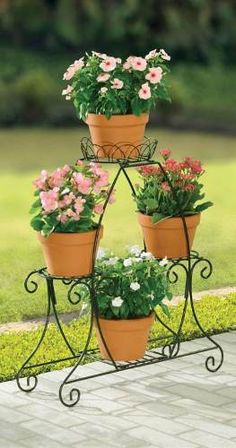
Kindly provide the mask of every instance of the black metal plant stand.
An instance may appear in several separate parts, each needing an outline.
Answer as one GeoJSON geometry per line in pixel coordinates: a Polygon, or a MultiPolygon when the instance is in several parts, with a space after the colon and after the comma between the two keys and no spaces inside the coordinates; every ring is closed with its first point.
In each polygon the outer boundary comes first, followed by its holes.
{"type": "MultiPolygon", "coordinates": [[[[195,269],[199,267],[202,279],[208,279],[212,273],[212,266],[211,262],[194,251],[190,251],[188,232],[184,216],[180,209],[189,256],[178,259],[169,260],[167,275],[171,284],[178,283],[180,271],[184,276],[185,281],[183,309],[178,329],[174,330],[162,320],[156,311],[156,319],[168,332],[168,336],[151,339],[152,346],[159,347],[148,350],[143,358],[127,362],[118,362],[113,359],[100,328],[98,317],[98,308],[96,292],[106,277],[95,269],[96,250],[98,242],[98,228],[93,251],[93,269],[91,275],[77,278],[68,278],[52,276],[43,268],[32,271],[27,277],[24,284],[27,292],[34,293],[38,290],[38,279],[41,278],[45,282],[47,290],[47,310],[45,324],[38,344],[19,370],[16,380],[19,388],[26,392],[31,392],[36,388],[38,381],[37,374],[31,373],[32,369],[65,361],[76,361],[74,365],[66,376],[59,388],[59,396],[61,403],[68,407],[74,406],[80,400],[80,391],[78,387],[78,383],[85,380],[138,367],[205,352],[217,350],[219,356],[217,361],[213,353],[206,358],[205,365],[208,371],[215,372],[223,365],[224,355],[222,348],[203,328],[196,313],[192,290],[192,283],[195,269]],[[55,287],[56,282],[62,282],[67,288],[67,299],[73,305],[78,305],[82,299],[81,288],[89,297],[90,305],[90,323],[85,345],[82,351],[77,351],[73,348],[64,331],[57,312],[57,301],[55,287]],[[46,362],[34,364],[30,362],[40,347],[46,335],[51,316],[54,316],[59,332],[71,355],[65,358],[59,358],[46,362]],[[86,358],[92,359],[99,356],[99,350],[90,348],[94,322],[97,327],[104,345],[111,360],[101,360],[108,365],[107,371],[81,377],[73,377],[78,366],[82,364],[86,358]],[[181,352],[181,336],[188,306],[197,326],[211,344],[211,346],[188,352],[181,352]]],[[[142,145],[136,146],[129,145],[129,158],[122,154],[124,147],[116,144],[109,153],[106,147],[95,146],[86,138],[81,141],[81,148],[84,160],[119,165],[104,206],[104,211],[99,220],[100,227],[110,197],[121,174],[124,175],[134,195],[135,191],[127,169],[145,165],[156,164],[160,167],[170,187],[178,205],[178,199],[171,183],[161,164],[153,159],[157,142],[147,139],[142,145]],[[105,154],[105,159],[99,158],[105,154]],[[122,158],[116,159],[117,155],[122,158]]],[[[111,278],[111,292],[115,297],[115,281],[113,286],[111,278]]]]}

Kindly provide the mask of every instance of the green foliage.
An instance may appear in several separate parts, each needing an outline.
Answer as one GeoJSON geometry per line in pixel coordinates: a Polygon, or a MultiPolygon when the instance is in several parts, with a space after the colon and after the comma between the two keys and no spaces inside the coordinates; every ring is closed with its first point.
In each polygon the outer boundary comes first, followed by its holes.
{"type": "Polygon", "coordinates": [[[166,275],[166,260],[162,260],[159,264],[150,253],[142,252],[138,246],[132,246],[126,258],[115,257],[104,253],[97,261],[98,272],[102,271],[97,280],[96,290],[99,315],[107,319],[131,319],[137,317],[149,316],[152,311],[159,305],[167,315],[168,313],[168,307],[164,305],[162,301],[167,297],[170,301],[172,297],[166,275]]]}
{"type": "MultiPolygon", "coordinates": [[[[35,347],[40,337],[42,330],[41,326],[37,330],[5,333],[0,335],[0,349],[1,353],[0,362],[0,381],[13,379],[22,365],[26,358],[35,347]]],[[[195,303],[196,311],[202,325],[206,330],[208,334],[214,334],[219,333],[236,328],[235,312],[236,300],[236,294],[231,294],[226,297],[221,298],[217,297],[207,297],[195,303]]],[[[50,324],[45,341],[36,355],[32,362],[39,363],[49,361],[53,359],[70,356],[68,349],[63,343],[60,335],[55,324],[50,324]]],[[[63,328],[72,346],[77,351],[83,350],[89,329],[89,319],[84,317],[79,320],[74,320],[68,325],[63,324],[63,328]]],[[[188,306],[185,322],[181,336],[181,340],[189,340],[203,336],[194,323],[190,308],[188,306]]],[[[171,308],[169,319],[159,308],[158,313],[162,320],[176,331],[180,321],[182,309],[182,304],[171,308]]],[[[157,322],[152,327],[151,338],[162,337],[161,345],[170,340],[168,331],[157,322]]],[[[38,373],[46,372],[71,366],[73,362],[62,362],[55,365],[51,364],[36,369],[38,373]]],[[[96,340],[93,334],[90,348],[96,348],[96,340]]],[[[85,358],[83,363],[88,363],[97,358],[91,359],[85,358]]],[[[156,347],[156,342],[151,344],[156,347]]]]}
{"type": "Polygon", "coordinates": [[[183,161],[178,163],[176,160],[169,158],[171,152],[167,149],[164,149],[160,152],[164,159],[163,168],[158,165],[145,165],[138,168],[140,174],[143,182],[143,186],[137,185],[137,193],[134,197],[139,211],[144,214],[151,216],[154,223],[166,218],[180,216],[184,214],[185,216],[200,213],[213,205],[210,201],[205,202],[195,205],[204,198],[205,194],[202,191],[203,185],[199,181],[200,176],[204,173],[200,160],[194,160],[190,157],[185,157],[183,161]]]}

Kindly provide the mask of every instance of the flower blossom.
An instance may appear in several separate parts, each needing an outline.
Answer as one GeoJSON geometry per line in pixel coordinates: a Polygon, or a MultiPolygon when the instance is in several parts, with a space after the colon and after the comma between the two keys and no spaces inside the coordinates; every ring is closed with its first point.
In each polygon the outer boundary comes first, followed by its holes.
{"type": "Polygon", "coordinates": [[[42,206],[46,213],[48,213],[57,209],[58,207],[58,193],[59,189],[58,188],[54,188],[54,189],[47,191],[41,191],[39,197],[40,195],[40,198],[42,206]]]}
{"type": "Polygon", "coordinates": [[[59,168],[54,171],[51,175],[48,180],[49,186],[52,188],[56,187],[60,187],[62,184],[66,175],[70,172],[70,167],[67,165],[66,164],[63,168],[59,168]]]}
{"type": "Polygon", "coordinates": [[[79,215],[84,209],[84,203],[87,201],[81,197],[77,197],[74,203],[74,207],[77,215],[79,215]]]}
{"type": "Polygon", "coordinates": [[[163,60],[170,61],[171,59],[170,55],[167,54],[164,49],[160,49],[159,53],[163,60]]]}
{"type": "Polygon", "coordinates": [[[67,95],[65,96],[66,100],[70,100],[71,98],[71,94],[73,90],[73,87],[70,85],[68,85],[67,88],[62,91],[62,95],[67,95]]]}
{"type": "Polygon", "coordinates": [[[129,56],[123,65],[123,68],[126,70],[128,70],[132,68],[132,62],[135,57],[136,56],[129,56]]]}
{"type": "Polygon", "coordinates": [[[104,86],[104,88],[103,86],[100,90],[100,93],[105,94],[108,90],[108,88],[104,86]]]}
{"type": "Polygon", "coordinates": [[[48,178],[48,172],[46,170],[42,170],[40,176],[41,177],[39,177],[33,181],[33,185],[37,188],[42,190],[46,188],[46,182],[48,178]]]}
{"type": "Polygon", "coordinates": [[[145,57],[146,60],[149,60],[155,58],[157,54],[157,50],[155,49],[153,50],[151,50],[145,57]]]}
{"type": "Polygon", "coordinates": [[[83,174],[79,173],[74,173],[74,175],[73,175],[76,186],[79,192],[83,193],[84,194],[88,194],[92,183],[91,179],[85,177],[83,174]]]}
{"type": "Polygon", "coordinates": [[[171,153],[172,152],[168,149],[162,149],[161,151],[160,149],[160,154],[164,159],[168,159],[171,153]]]}
{"type": "Polygon", "coordinates": [[[94,209],[93,209],[96,214],[101,215],[103,213],[104,209],[104,208],[103,204],[95,204],[94,209]]]}
{"type": "Polygon", "coordinates": [[[170,186],[167,181],[165,181],[161,183],[161,189],[166,192],[172,191],[171,190],[170,186]]]}
{"type": "Polygon", "coordinates": [[[160,266],[163,267],[167,265],[168,264],[168,260],[167,257],[164,257],[159,263],[160,266]]]}
{"type": "Polygon", "coordinates": [[[110,74],[108,73],[100,73],[102,74],[98,75],[97,79],[96,77],[97,82],[103,82],[107,81],[110,77],[110,74]]]}
{"type": "Polygon", "coordinates": [[[151,82],[149,83],[156,84],[160,82],[162,78],[163,72],[161,67],[152,67],[154,68],[149,68],[149,73],[144,78],[151,82]]]}
{"type": "Polygon", "coordinates": [[[116,67],[116,62],[117,64],[116,58],[112,57],[106,57],[99,65],[101,69],[105,72],[109,72],[115,69],[116,67]]]}
{"type": "Polygon", "coordinates": [[[75,198],[74,194],[71,191],[70,193],[65,195],[59,202],[59,207],[61,208],[68,207],[72,202],[75,198]]]}
{"type": "Polygon", "coordinates": [[[110,87],[113,89],[122,89],[123,85],[124,85],[123,81],[118,79],[119,78],[116,78],[112,81],[111,82],[112,86],[110,87]]]}
{"type": "Polygon", "coordinates": [[[140,284],[137,282],[131,282],[130,287],[131,290],[136,291],[140,289],[140,284]]]}
{"type": "Polygon", "coordinates": [[[120,307],[122,305],[123,301],[123,299],[119,296],[117,297],[115,297],[112,301],[112,306],[116,307],[120,307]]]}
{"type": "Polygon", "coordinates": [[[84,65],[84,63],[83,58],[78,59],[80,60],[75,60],[74,63],[69,66],[67,70],[64,74],[63,76],[63,80],[67,80],[69,81],[74,76],[77,71],[81,69],[84,65]]]}
{"type": "Polygon", "coordinates": [[[131,61],[131,65],[134,70],[140,71],[144,71],[146,69],[147,65],[147,63],[145,59],[141,57],[133,57],[133,59],[131,61]]]}
{"type": "Polygon", "coordinates": [[[132,258],[128,258],[123,261],[123,265],[126,267],[128,267],[132,265],[132,258]]]}
{"type": "Polygon", "coordinates": [[[129,247],[128,246],[128,250],[131,255],[138,256],[140,255],[141,251],[140,247],[138,245],[134,245],[129,247]]]}
{"type": "Polygon", "coordinates": [[[139,98],[146,100],[150,98],[151,96],[151,91],[148,83],[143,83],[145,84],[142,84],[141,88],[138,93],[139,98]]]}

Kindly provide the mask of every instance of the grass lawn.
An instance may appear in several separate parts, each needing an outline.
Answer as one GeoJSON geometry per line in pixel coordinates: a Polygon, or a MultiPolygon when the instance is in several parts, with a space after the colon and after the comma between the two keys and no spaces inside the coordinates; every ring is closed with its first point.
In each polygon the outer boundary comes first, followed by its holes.
{"type": "MultiPolygon", "coordinates": [[[[42,315],[44,311],[44,289],[40,288],[37,294],[30,296],[23,289],[23,281],[28,272],[44,264],[34,232],[29,226],[28,210],[32,201],[32,179],[36,177],[41,169],[55,168],[66,162],[70,163],[80,156],[79,143],[82,133],[81,129],[54,130],[40,129],[22,130],[0,130],[0,207],[1,211],[0,232],[0,322],[6,322],[20,320],[42,315]]],[[[195,290],[236,285],[235,256],[236,249],[235,240],[236,229],[235,210],[236,141],[236,137],[186,132],[177,132],[156,129],[149,134],[158,138],[160,143],[159,147],[168,147],[173,150],[173,156],[189,155],[202,159],[207,170],[205,181],[207,197],[216,205],[204,213],[197,235],[194,248],[212,260],[214,267],[214,273],[208,281],[201,281],[196,274],[195,290]]],[[[101,246],[108,247],[121,253],[125,245],[141,242],[141,233],[136,221],[135,206],[129,193],[128,186],[124,181],[120,181],[117,191],[117,203],[110,207],[105,218],[105,234],[101,246]]],[[[61,292],[58,311],[63,311],[71,309],[62,296],[61,292]]],[[[114,174],[115,168],[110,170],[114,174]]]]}
{"type": "MultiPolygon", "coordinates": [[[[33,331],[16,332],[2,334],[0,338],[0,348],[1,352],[0,365],[0,381],[13,379],[28,355],[32,352],[38,341],[42,331],[41,327],[33,331]]],[[[224,331],[236,329],[236,323],[234,313],[236,302],[236,294],[231,294],[224,298],[214,297],[205,297],[195,305],[196,311],[201,323],[208,334],[215,334],[224,331]]],[[[55,324],[50,324],[46,336],[42,345],[34,358],[32,359],[31,364],[45,362],[55,359],[71,356],[70,352],[63,342],[58,332],[55,324]]],[[[83,350],[86,340],[89,328],[88,317],[84,317],[79,320],[74,320],[68,325],[63,325],[63,328],[71,345],[76,352],[83,350]]],[[[190,306],[188,306],[184,325],[182,330],[181,339],[183,341],[189,340],[203,336],[192,317],[190,306]]],[[[171,308],[171,316],[169,319],[160,312],[160,316],[173,330],[177,331],[181,317],[183,304],[179,304],[178,306],[171,308]]],[[[152,326],[151,338],[163,338],[159,345],[163,345],[171,339],[164,339],[171,334],[157,322],[152,326]]],[[[71,361],[67,361],[53,365],[53,364],[37,368],[38,373],[59,369],[72,365],[71,361]]],[[[94,333],[89,348],[95,348],[97,344],[94,333]]],[[[84,363],[91,362],[91,358],[84,358],[84,363]]],[[[155,342],[151,345],[155,347],[159,344],[155,342]]],[[[98,359],[97,354],[92,360],[98,359]]],[[[217,358],[217,350],[215,353],[217,358]]]]}

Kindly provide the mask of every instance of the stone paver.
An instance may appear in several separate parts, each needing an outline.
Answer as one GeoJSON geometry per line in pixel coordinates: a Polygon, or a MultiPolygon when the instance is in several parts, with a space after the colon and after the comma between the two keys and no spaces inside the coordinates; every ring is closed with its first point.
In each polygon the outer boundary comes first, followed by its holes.
{"type": "MultiPolygon", "coordinates": [[[[234,448],[236,444],[236,359],[235,355],[236,339],[236,331],[215,336],[225,350],[225,361],[221,369],[215,373],[211,373],[205,369],[205,358],[210,355],[217,355],[217,350],[141,368],[74,383],[72,387],[78,387],[81,392],[81,400],[74,408],[66,408],[58,401],[58,387],[68,373],[68,369],[49,373],[39,376],[39,383],[36,390],[29,394],[19,391],[14,381],[0,384],[0,448],[61,448],[65,447],[82,448],[118,447],[123,448],[234,448]]],[[[76,378],[86,375],[109,371],[110,367],[100,362],[96,362],[86,366],[79,367],[76,373],[76,378]]],[[[197,349],[207,343],[203,339],[182,344],[184,351],[197,349]]],[[[66,387],[64,393],[68,393],[70,389],[66,387]]]]}

